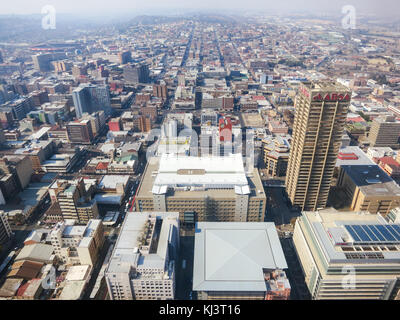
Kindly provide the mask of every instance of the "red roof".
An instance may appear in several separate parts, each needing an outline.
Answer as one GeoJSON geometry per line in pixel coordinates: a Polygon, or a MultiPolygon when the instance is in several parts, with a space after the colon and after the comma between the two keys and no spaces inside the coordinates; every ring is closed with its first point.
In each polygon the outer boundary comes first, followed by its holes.
{"type": "Polygon", "coordinates": [[[99,162],[96,167],[96,170],[106,170],[108,167],[109,163],[107,162],[99,162]]]}
{"type": "Polygon", "coordinates": [[[263,96],[254,96],[252,97],[254,101],[255,99],[256,101],[259,100],[265,100],[267,99],[263,96]]]}
{"type": "Polygon", "coordinates": [[[387,157],[389,156],[385,157],[379,159],[380,163],[387,165],[390,165],[396,167],[400,167],[400,165],[396,160],[391,157],[387,157]]]}
{"type": "Polygon", "coordinates": [[[341,152],[338,154],[338,158],[341,160],[358,160],[358,156],[354,153],[345,153],[341,152]]]}
{"type": "Polygon", "coordinates": [[[358,117],[349,117],[345,120],[348,122],[365,122],[365,120],[360,116],[356,116],[358,117]]]}
{"type": "Polygon", "coordinates": [[[18,290],[16,295],[18,296],[22,296],[30,284],[29,282],[26,282],[24,285],[20,286],[18,290]]]}

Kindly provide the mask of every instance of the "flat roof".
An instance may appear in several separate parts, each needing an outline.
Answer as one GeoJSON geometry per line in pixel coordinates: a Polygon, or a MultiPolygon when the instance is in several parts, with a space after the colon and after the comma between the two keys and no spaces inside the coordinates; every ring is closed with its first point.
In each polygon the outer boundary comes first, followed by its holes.
{"type": "Polygon", "coordinates": [[[65,279],[67,281],[77,281],[86,280],[89,274],[90,268],[91,268],[90,265],[78,265],[76,266],[71,266],[69,269],[65,279]]]}
{"type": "MultiPolygon", "coordinates": [[[[394,250],[382,250],[387,244],[387,240],[381,236],[386,233],[375,228],[378,226],[386,227],[394,224],[388,223],[380,214],[371,214],[368,212],[339,212],[331,208],[314,212],[304,212],[300,218],[302,222],[307,224],[308,228],[311,228],[313,236],[320,247],[328,262],[328,263],[377,264],[391,264],[400,262],[400,251],[398,247],[394,250]],[[360,241],[356,236],[360,234],[358,230],[360,226],[372,226],[372,232],[381,237],[382,241],[375,241],[373,245],[369,247],[369,250],[358,251],[354,249],[350,251],[349,249],[359,245],[360,241]],[[372,250],[374,246],[380,247],[380,250],[372,250]],[[357,255],[362,255],[364,259],[356,258],[357,255]],[[379,259],[374,255],[380,255],[384,258],[379,259]],[[355,227],[355,233],[351,230],[355,227]],[[347,227],[352,225],[352,228],[347,227]]],[[[366,241],[369,246],[371,241],[366,241]]]]}
{"type": "Polygon", "coordinates": [[[363,165],[355,166],[344,165],[342,168],[354,183],[359,187],[362,192],[366,194],[377,195],[395,195],[400,196],[400,187],[395,183],[393,179],[388,176],[379,166],[375,165],[363,165]]]}
{"type": "MultiPolygon", "coordinates": [[[[106,272],[112,273],[129,272],[131,266],[142,267],[147,267],[164,268],[165,266],[166,253],[169,243],[173,241],[173,237],[170,226],[175,225],[177,228],[179,224],[179,213],[175,212],[142,212],[138,213],[128,213],[125,219],[115,246],[106,272]],[[137,249],[140,247],[139,238],[144,228],[146,223],[151,218],[162,219],[162,224],[160,233],[158,239],[157,252],[145,255],[142,255],[137,249]]],[[[178,236],[177,232],[174,236],[178,236]]]]}
{"type": "Polygon", "coordinates": [[[77,300],[81,298],[84,288],[85,290],[86,284],[86,280],[83,280],[79,281],[71,281],[67,282],[62,291],[58,299],[61,300],[77,300]]]}
{"type": "Polygon", "coordinates": [[[273,270],[280,269],[286,269],[287,265],[274,223],[230,222],[200,222],[196,224],[194,260],[193,290],[200,291],[259,291],[263,292],[267,291],[263,269],[273,270]]]}
{"type": "Polygon", "coordinates": [[[205,185],[209,187],[213,186],[222,188],[225,187],[232,188],[237,185],[242,186],[247,185],[248,183],[245,173],[243,162],[241,154],[234,154],[224,157],[196,157],[178,156],[170,154],[163,154],[159,162],[158,172],[153,185],[160,186],[165,185],[173,187],[178,186],[200,186],[205,185]]]}
{"type": "Polygon", "coordinates": [[[359,147],[355,146],[348,146],[344,148],[341,148],[339,151],[338,158],[336,163],[336,167],[340,167],[346,165],[350,166],[361,165],[365,166],[366,165],[375,165],[375,164],[359,147]]]}
{"type": "MultiPolygon", "coordinates": [[[[195,189],[184,191],[186,190],[175,189],[173,195],[175,197],[192,199],[193,198],[203,198],[208,196],[212,198],[219,198],[223,199],[236,197],[235,186],[239,186],[239,184],[233,184],[230,178],[229,178],[220,185],[214,185],[216,188],[199,188],[202,190],[195,189]]],[[[152,199],[153,197],[153,192],[157,194],[163,194],[162,188],[166,188],[169,184],[156,185],[156,179],[158,175],[159,162],[159,158],[153,157],[148,162],[147,166],[137,192],[137,197],[152,199]]],[[[246,183],[244,183],[240,186],[249,186],[250,196],[257,198],[265,198],[265,192],[257,168],[254,168],[253,172],[246,177],[245,173],[241,174],[238,174],[244,182],[243,178],[246,179],[246,183]]],[[[199,176],[194,175],[189,177],[193,183],[198,184],[199,180],[194,179],[199,176]]],[[[203,183],[210,183],[206,179],[203,183]]],[[[190,159],[196,157],[185,157],[190,159]]],[[[229,172],[226,176],[230,176],[229,172]]],[[[175,157],[172,155],[171,159],[175,157]]],[[[228,178],[223,176],[223,178],[228,178]]]]}
{"type": "Polygon", "coordinates": [[[125,176],[119,175],[105,175],[101,180],[98,187],[101,189],[103,188],[108,189],[116,189],[118,183],[119,184],[123,184],[125,187],[128,182],[129,178],[129,176],[123,175],[125,176]]]}

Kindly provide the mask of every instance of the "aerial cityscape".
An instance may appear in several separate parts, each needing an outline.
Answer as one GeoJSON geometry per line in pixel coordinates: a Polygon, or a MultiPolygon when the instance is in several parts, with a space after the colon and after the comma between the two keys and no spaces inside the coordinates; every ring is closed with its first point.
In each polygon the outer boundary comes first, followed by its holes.
{"type": "MultiPolygon", "coordinates": [[[[238,301],[223,312],[239,316],[241,300],[400,300],[400,21],[397,1],[312,1],[302,7],[294,1],[249,1],[248,6],[240,1],[193,2],[153,0],[139,8],[140,3],[118,0],[113,4],[105,1],[71,2],[18,0],[0,10],[0,300],[155,300],[216,301],[238,301]]],[[[185,313],[188,318],[197,310],[160,309],[159,314],[185,313]]]]}

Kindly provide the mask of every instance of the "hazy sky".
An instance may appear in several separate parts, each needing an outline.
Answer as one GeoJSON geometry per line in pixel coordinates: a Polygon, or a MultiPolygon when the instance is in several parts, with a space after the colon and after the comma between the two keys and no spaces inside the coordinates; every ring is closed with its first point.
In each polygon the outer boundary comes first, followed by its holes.
{"type": "Polygon", "coordinates": [[[2,4],[0,7],[0,14],[40,14],[43,6],[48,5],[53,5],[56,9],[58,13],[105,14],[127,13],[138,14],[145,12],[159,14],[168,9],[169,15],[175,11],[180,14],[179,9],[187,10],[206,9],[212,10],[221,9],[245,10],[290,13],[297,11],[310,12],[314,13],[325,12],[336,13],[341,14],[341,9],[343,5],[353,5],[359,13],[374,13],[380,16],[399,14],[400,1],[396,0],[2,0],[2,4]]]}

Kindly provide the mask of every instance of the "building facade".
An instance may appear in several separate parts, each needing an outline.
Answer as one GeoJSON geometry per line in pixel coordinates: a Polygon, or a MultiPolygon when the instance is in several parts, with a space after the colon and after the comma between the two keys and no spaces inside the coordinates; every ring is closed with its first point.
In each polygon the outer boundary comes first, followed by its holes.
{"type": "Polygon", "coordinates": [[[138,188],[135,206],[137,211],[165,211],[180,212],[182,218],[187,211],[195,212],[197,221],[248,221],[255,222],[264,221],[266,205],[266,197],[258,171],[254,169],[246,175],[241,153],[223,157],[180,157],[164,154],[160,158],[152,157],[149,161],[141,183],[138,188]]]}
{"type": "Polygon", "coordinates": [[[143,212],[141,213],[131,213],[127,215],[105,272],[105,277],[109,295],[111,300],[173,300],[175,297],[175,263],[177,256],[179,245],[179,213],[152,212],[143,212]]]}
{"type": "Polygon", "coordinates": [[[398,262],[400,257],[399,241],[400,237],[400,225],[388,223],[382,216],[369,214],[368,212],[337,212],[328,209],[317,212],[303,212],[302,216],[297,219],[294,232],[293,241],[305,278],[306,283],[313,299],[317,300],[321,299],[338,299],[342,300],[349,299],[381,299],[385,300],[390,299],[397,294],[400,283],[400,266],[398,262]]]}
{"type": "Polygon", "coordinates": [[[296,98],[295,108],[296,112],[293,131],[293,136],[286,178],[286,189],[292,204],[306,210],[315,210],[326,206],[332,178],[343,134],[346,117],[350,103],[351,95],[349,89],[337,83],[329,82],[303,83],[296,98]]]}

